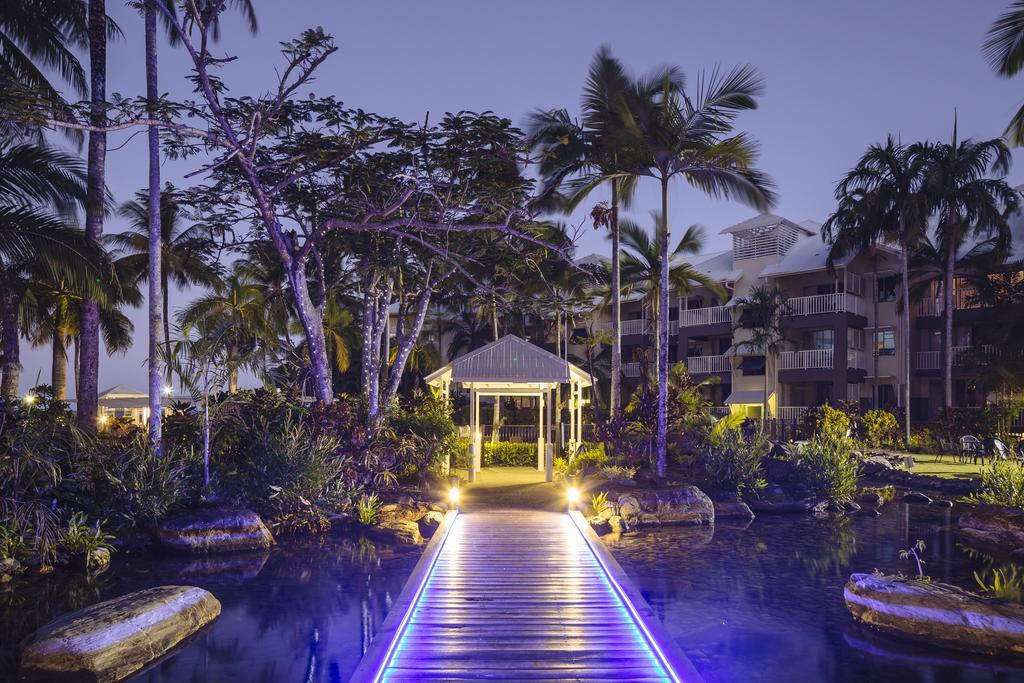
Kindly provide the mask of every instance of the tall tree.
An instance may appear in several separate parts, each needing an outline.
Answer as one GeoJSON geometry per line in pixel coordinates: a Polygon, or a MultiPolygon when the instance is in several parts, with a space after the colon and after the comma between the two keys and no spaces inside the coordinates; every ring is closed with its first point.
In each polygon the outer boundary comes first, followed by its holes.
{"type": "Polygon", "coordinates": [[[944,346],[943,360],[944,390],[944,404],[947,409],[953,406],[952,378],[954,335],[954,293],[958,253],[968,240],[990,240],[993,249],[1002,254],[1007,252],[1011,238],[1008,217],[1019,209],[1020,195],[1004,179],[1012,161],[1010,151],[1001,139],[981,141],[959,140],[955,121],[951,142],[930,145],[927,149],[927,168],[924,189],[929,206],[936,219],[936,239],[945,259],[943,290],[944,346]]]}
{"type": "Polygon", "coordinates": [[[595,228],[607,228],[612,241],[611,274],[612,343],[610,413],[615,415],[621,407],[621,258],[619,220],[620,205],[628,208],[636,187],[636,176],[622,171],[626,166],[621,141],[624,118],[630,116],[631,81],[620,61],[612,56],[609,46],[601,46],[591,62],[581,101],[581,118],[576,122],[565,109],[535,112],[531,116],[527,127],[530,144],[540,153],[540,171],[546,184],[541,194],[549,195],[560,190],[569,194],[563,205],[566,211],[572,211],[598,187],[609,185],[611,197],[610,205],[600,202],[591,213],[595,228]]]}
{"type": "Polygon", "coordinates": [[[777,377],[775,361],[780,351],[787,342],[783,333],[781,320],[789,311],[789,305],[781,288],[777,285],[765,283],[757,286],[750,291],[748,295],[740,299],[739,303],[744,309],[737,322],[737,327],[747,333],[747,338],[739,345],[755,353],[764,353],[765,369],[764,391],[762,405],[762,419],[760,423],[762,431],[766,420],[770,418],[769,377],[777,377]]]}
{"type": "MultiPolygon", "coordinates": [[[[662,308],[661,284],[662,244],[659,233],[664,221],[659,212],[655,211],[650,213],[653,221],[653,236],[633,221],[623,219],[621,227],[624,252],[623,265],[623,284],[626,291],[643,294],[645,307],[650,312],[655,330],[660,330],[663,314],[668,318],[668,311],[662,308]]],[[[704,245],[704,232],[700,226],[689,226],[667,258],[670,265],[668,277],[670,287],[681,297],[685,296],[697,286],[705,286],[721,299],[726,299],[726,292],[720,284],[697,270],[689,263],[682,260],[685,256],[699,253],[704,245]]],[[[660,335],[655,335],[656,347],[660,356],[660,335]]]]}
{"type": "MultiPolygon", "coordinates": [[[[983,50],[992,68],[1000,75],[1008,78],[1019,74],[1024,66],[1024,0],[1014,0],[1007,11],[994,22],[987,35],[983,50]]],[[[1011,119],[1004,133],[1010,144],[1017,146],[1024,145],[1024,105],[1022,105],[1011,119]]]]}
{"type": "MultiPolygon", "coordinates": [[[[87,19],[90,68],[89,132],[87,166],[88,201],[85,208],[85,237],[97,250],[101,249],[105,206],[105,170],[107,136],[106,95],[108,20],[105,9],[105,0],[88,0],[87,19]]],[[[76,386],[77,408],[77,420],[79,427],[87,431],[95,431],[97,427],[100,315],[98,302],[88,295],[83,302],[79,348],[79,374],[76,386]]]]}
{"type": "MultiPolygon", "coordinates": [[[[771,180],[756,168],[756,145],[750,135],[734,132],[735,118],[740,112],[757,108],[756,96],[763,90],[763,81],[752,66],[743,66],[724,73],[717,70],[699,76],[697,93],[689,97],[685,92],[683,76],[677,69],[667,68],[635,82],[634,108],[624,135],[634,174],[658,180],[661,194],[661,254],[659,308],[668,311],[670,276],[670,238],[668,196],[671,181],[676,178],[711,196],[738,200],[762,210],[775,202],[771,180]]],[[[668,317],[662,315],[659,328],[657,437],[656,442],[656,470],[659,476],[665,476],[667,460],[668,317]]]]}
{"type": "Polygon", "coordinates": [[[838,259],[856,250],[874,248],[883,243],[898,244],[900,251],[902,315],[900,319],[901,367],[901,401],[904,411],[903,421],[904,439],[909,445],[910,433],[910,268],[910,257],[926,236],[928,211],[923,189],[927,158],[925,146],[918,144],[905,147],[889,136],[884,145],[872,145],[836,187],[837,210],[822,225],[822,236],[830,245],[828,264],[830,271],[838,259]]]}

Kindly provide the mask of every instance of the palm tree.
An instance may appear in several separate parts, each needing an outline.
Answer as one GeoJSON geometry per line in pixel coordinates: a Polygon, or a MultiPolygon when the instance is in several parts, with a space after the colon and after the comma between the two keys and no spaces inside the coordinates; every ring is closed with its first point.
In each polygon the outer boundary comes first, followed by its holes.
{"type": "MultiPolygon", "coordinates": [[[[88,88],[84,69],[72,49],[87,45],[86,14],[81,0],[10,0],[0,4],[0,84],[4,90],[18,89],[42,101],[47,107],[61,109],[68,106],[60,90],[51,81],[47,72],[55,73],[80,96],[87,96],[88,88]]],[[[13,137],[27,132],[6,119],[0,122],[0,133],[13,137]]]]}
{"type": "MultiPolygon", "coordinates": [[[[159,223],[160,227],[159,241],[155,243],[160,253],[157,258],[159,283],[157,302],[163,310],[158,312],[157,321],[162,320],[163,346],[168,349],[170,342],[169,299],[169,282],[180,288],[215,285],[218,279],[217,266],[210,261],[213,243],[208,230],[202,225],[186,226],[179,194],[172,184],[166,183],[160,195],[159,223]]],[[[120,258],[136,270],[143,281],[148,281],[150,276],[148,266],[154,262],[150,250],[151,240],[149,232],[149,193],[139,190],[134,200],[120,206],[119,215],[129,220],[129,231],[110,236],[106,242],[125,253],[120,258]]]]}
{"type": "Polygon", "coordinates": [[[581,103],[581,119],[578,123],[563,109],[532,113],[527,129],[531,146],[538,148],[541,156],[540,171],[545,183],[542,195],[551,195],[563,187],[571,193],[564,205],[566,211],[573,211],[597,186],[610,185],[611,206],[600,203],[591,212],[595,228],[608,228],[612,243],[611,275],[612,339],[610,414],[617,414],[621,403],[621,310],[619,204],[628,208],[636,187],[636,176],[622,172],[624,153],[619,144],[625,117],[630,115],[628,97],[631,92],[631,80],[620,61],[612,56],[608,46],[602,46],[591,61],[581,103]]]}
{"type": "Polygon", "coordinates": [[[452,334],[447,351],[448,360],[452,360],[465,352],[471,351],[481,347],[494,340],[488,324],[480,319],[476,314],[469,310],[461,310],[455,317],[444,324],[443,332],[452,334]]]}
{"type": "Polygon", "coordinates": [[[904,408],[904,438],[909,445],[910,435],[910,276],[909,265],[911,253],[917,249],[926,236],[927,210],[922,191],[927,159],[924,145],[917,144],[906,147],[895,142],[891,135],[884,145],[872,145],[848,174],[838,184],[835,191],[838,207],[822,226],[822,237],[831,244],[828,259],[829,270],[833,270],[835,261],[845,255],[860,249],[873,248],[882,243],[894,243],[899,246],[901,267],[901,303],[904,313],[900,319],[900,335],[902,347],[901,402],[904,408]]]}
{"type": "MultiPolygon", "coordinates": [[[[670,231],[668,221],[668,191],[670,182],[677,177],[712,197],[734,198],[759,209],[768,208],[775,200],[770,179],[756,168],[756,144],[746,133],[734,133],[734,121],[739,112],[757,108],[756,97],[763,90],[763,81],[752,66],[743,66],[723,74],[717,70],[698,76],[699,89],[693,97],[684,92],[682,73],[671,67],[635,83],[635,108],[624,133],[625,145],[636,175],[649,177],[658,181],[661,189],[661,255],[659,308],[668,311],[670,259],[670,231]]],[[[658,381],[658,420],[656,446],[656,471],[664,477],[667,461],[668,318],[662,315],[659,328],[658,381]]]]}
{"type": "MultiPolygon", "coordinates": [[[[1000,75],[1008,78],[1017,75],[1024,66],[1024,0],[1013,0],[1009,10],[998,18],[989,30],[983,50],[992,68],[1000,75]]],[[[1014,115],[1008,125],[1004,134],[1012,145],[1017,146],[1024,145],[1024,105],[1022,105],[1014,115]]]]}
{"type": "Polygon", "coordinates": [[[246,359],[252,357],[252,350],[271,339],[276,339],[275,331],[269,323],[265,314],[265,301],[263,288],[246,276],[243,269],[236,267],[230,275],[212,287],[212,293],[195,300],[179,314],[179,323],[183,331],[183,336],[187,337],[192,329],[216,329],[221,343],[225,344],[225,359],[228,370],[227,379],[229,393],[237,392],[239,372],[246,359]]]}
{"type": "Polygon", "coordinates": [[[20,373],[20,344],[23,301],[30,279],[25,270],[31,266],[36,273],[44,273],[54,278],[64,277],[83,287],[96,278],[96,255],[84,242],[82,233],[69,225],[75,211],[86,199],[85,175],[80,160],[73,156],[46,146],[29,144],[13,145],[0,142],[0,325],[3,329],[3,365],[0,398],[9,400],[17,395],[20,373]]]}
{"type": "Polygon", "coordinates": [[[953,292],[958,252],[969,239],[989,240],[995,253],[1006,254],[1011,238],[1008,217],[1019,209],[1020,195],[1008,185],[1004,178],[1012,161],[1010,151],[1001,139],[982,141],[966,140],[958,141],[955,121],[951,143],[929,145],[923,153],[928,157],[924,192],[930,209],[936,219],[936,239],[945,259],[943,290],[944,306],[944,406],[951,409],[953,398],[952,387],[954,300],[953,292]]]}
{"type": "MultiPolygon", "coordinates": [[[[621,228],[624,251],[623,268],[624,289],[644,295],[644,305],[650,313],[656,330],[660,330],[662,325],[661,269],[662,261],[662,241],[655,238],[637,224],[629,220],[622,220],[621,228]]],[[[689,226],[669,256],[669,286],[682,297],[689,293],[697,286],[704,286],[724,300],[726,293],[719,283],[696,270],[691,264],[681,260],[682,256],[700,253],[704,245],[704,229],[699,226],[689,226]]],[[[659,212],[650,213],[654,226],[653,233],[657,234],[663,220],[659,212]]],[[[655,342],[660,356],[660,335],[655,335],[655,342]]]]}
{"type": "Polygon", "coordinates": [[[744,309],[737,323],[737,327],[747,332],[747,338],[737,346],[758,353],[763,353],[765,358],[765,375],[761,427],[762,431],[766,420],[770,418],[769,407],[769,377],[775,377],[775,359],[784,345],[788,343],[783,334],[781,320],[789,311],[789,306],[782,290],[779,286],[765,283],[753,288],[748,295],[740,299],[739,303],[744,309]]]}

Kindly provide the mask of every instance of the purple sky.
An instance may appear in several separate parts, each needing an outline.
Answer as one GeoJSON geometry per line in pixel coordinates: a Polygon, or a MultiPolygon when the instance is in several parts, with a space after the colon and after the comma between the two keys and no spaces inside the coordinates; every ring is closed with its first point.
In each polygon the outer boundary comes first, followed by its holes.
{"type": "MultiPolygon", "coordinates": [[[[223,76],[235,94],[261,94],[273,85],[279,43],[317,24],[335,36],[341,50],[320,69],[314,92],[335,94],[352,106],[412,120],[458,110],[491,110],[519,122],[534,108],[566,107],[575,112],[589,60],[603,42],[637,74],[664,63],[679,65],[691,77],[702,67],[750,62],[760,69],[768,84],[759,110],[743,116],[738,124],[762,142],[762,166],[776,181],[781,199],[775,211],[794,220],[823,220],[833,207],[833,185],[868,146],[891,132],[907,140],[949,138],[954,108],[958,109],[961,136],[997,137],[1022,99],[1024,80],[998,79],[984,61],[980,47],[990,23],[1009,4],[1004,0],[923,0],[836,2],[809,0],[699,2],[692,0],[623,3],[600,0],[522,0],[512,3],[448,0],[441,2],[345,2],[341,0],[256,1],[261,31],[250,37],[238,17],[227,18],[220,48],[239,58],[223,76]]],[[[116,0],[107,3],[127,37],[109,48],[108,92],[136,95],[144,93],[141,18],[116,0]]],[[[743,205],[709,200],[677,184],[670,199],[670,222],[676,234],[693,222],[707,226],[709,250],[728,247],[718,230],[752,215],[743,205]]],[[[108,184],[119,202],[130,198],[146,178],[145,136],[138,136],[107,156],[108,184]]],[[[129,312],[136,325],[137,344],[126,354],[101,361],[100,389],[116,384],[145,388],[145,316],[142,308],[129,312]]],[[[187,55],[164,45],[161,55],[161,89],[173,97],[188,97],[187,55]]],[[[49,348],[23,349],[22,389],[50,380],[49,348]]],[[[654,183],[642,183],[633,213],[646,226],[648,211],[658,205],[654,183]]],[[[196,161],[164,164],[164,177],[179,184],[196,161]]],[[[607,243],[588,227],[579,252],[608,251],[607,243]]],[[[172,310],[186,303],[192,294],[173,291],[172,310]]],[[[1014,184],[1024,181],[1024,168],[1017,166],[1009,177],[1014,184]]],[[[112,218],[104,230],[122,231],[121,219],[112,218]]],[[[127,139],[124,134],[110,137],[111,151],[127,139]]]]}

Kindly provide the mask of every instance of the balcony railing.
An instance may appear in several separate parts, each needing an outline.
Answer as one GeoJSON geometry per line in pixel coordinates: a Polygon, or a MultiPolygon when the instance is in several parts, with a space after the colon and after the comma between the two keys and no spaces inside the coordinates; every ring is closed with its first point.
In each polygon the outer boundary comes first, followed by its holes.
{"type": "MultiPolygon", "coordinates": [[[[818,369],[835,367],[834,349],[816,349],[809,350],[782,352],[779,357],[779,370],[787,370],[818,369]]],[[[864,352],[852,349],[848,349],[846,357],[846,368],[864,369],[864,352]]]]}
{"type": "Polygon", "coordinates": [[[651,326],[650,321],[643,319],[635,319],[633,320],[625,320],[621,321],[620,331],[623,336],[634,335],[644,335],[649,333],[651,326]]]}
{"type": "Polygon", "coordinates": [[[789,308],[788,315],[795,316],[813,315],[846,312],[862,315],[863,304],[860,298],[847,292],[834,293],[790,298],[787,303],[789,308]]]}
{"type": "Polygon", "coordinates": [[[713,355],[709,356],[689,356],[686,362],[689,372],[693,374],[704,374],[730,372],[731,368],[730,356],[722,355],[713,355]]]}
{"type": "Polygon", "coordinates": [[[690,309],[680,311],[682,327],[690,327],[720,323],[732,323],[731,311],[726,306],[716,306],[714,307],[709,307],[690,309]]]}
{"type": "MultiPolygon", "coordinates": [[[[982,345],[977,347],[966,345],[964,346],[955,346],[952,348],[953,362],[953,366],[960,366],[967,365],[971,355],[975,353],[990,354],[995,353],[995,348],[990,345],[982,345]]],[[[918,370],[938,370],[942,367],[943,361],[942,351],[922,351],[916,353],[916,366],[918,370]]]]}
{"type": "Polygon", "coordinates": [[[630,378],[638,378],[640,375],[640,363],[636,362],[630,362],[622,365],[623,376],[630,378]]]}
{"type": "Polygon", "coordinates": [[[730,413],[730,408],[727,406],[711,406],[707,409],[711,415],[715,417],[724,417],[730,413]]]}
{"type": "Polygon", "coordinates": [[[797,422],[801,420],[806,412],[809,408],[805,406],[782,406],[778,408],[778,419],[789,422],[797,422]]]}

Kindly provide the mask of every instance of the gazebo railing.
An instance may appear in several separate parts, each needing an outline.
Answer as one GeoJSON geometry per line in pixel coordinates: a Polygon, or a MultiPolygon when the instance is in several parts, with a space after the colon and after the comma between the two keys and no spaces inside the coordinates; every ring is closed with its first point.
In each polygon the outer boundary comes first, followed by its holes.
{"type": "MultiPolygon", "coordinates": [[[[520,425],[510,424],[501,424],[498,430],[498,440],[502,442],[517,443],[536,443],[538,436],[538,424],[524,424],[520,425]]],[[[487,442],[492,439],[493,431],[493,424],[481,423],[480,428],[483,441],[487,442]]]]}

